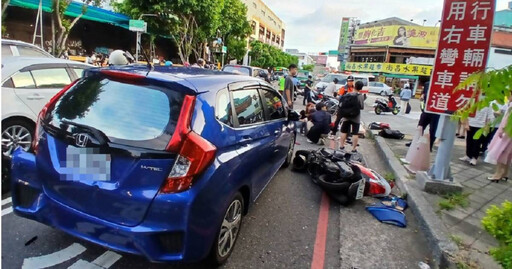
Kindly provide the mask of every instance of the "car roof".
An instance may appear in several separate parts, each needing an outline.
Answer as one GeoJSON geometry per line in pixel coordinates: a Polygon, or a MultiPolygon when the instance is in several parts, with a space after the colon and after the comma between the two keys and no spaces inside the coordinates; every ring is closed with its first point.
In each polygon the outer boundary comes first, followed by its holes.
{"type": "MultiPolygon", "coordinates": [[[[210,91],[212,90],[216,91],[225,88],[229,84],[239,82],[247,82],[257,84],[263,84],[265,81],[253,77],[242,75],[237,75],[232,73],[205,69],[201,68],[185,67],[174,67],[156,66],[148,74],[148,69],[146,65],[129,65],[125,66],[114,66],[101,69],[102,70],[111,70],[127,72],[146,76],[147,78],[166,82],[177,83],[188,88],[197,93],[210,91]]],[[[90,69],[91,72],[98,72],[100,69],[90,69]]]]}
{"type": "Polygon", "coordinates": [[[79,66],[90,67],[94,67],[94,66],[87,64],[75,61],[68,60],[56,58],[36,57],[28,57],[21,56],[17,57],[10,57],[2,58],[2,64],[1,62],[2,70],[1,69],[2,77],[2,81],[9,77],[16,72],[26,67],[34,65],[43,64],[65,64],[74,66],[79,67],[79,66]]]}
{"type": "MultiPolygon", "coordinates": [[[[54,56],[39,47],[40,46],[35,45],[25,42],[17,40],[3,39],[2,40],[2,45],[11,45],[27,47],[33,48],[45,53],[49,58],[54,58],[54,56]]],[[[2,59],[4,57],[11,57],[2,55],[2,59]]]]}
{"type": "Polygon", "coordinates": [[[223,66],[223,68],[227,66],[234,67],[250,68],[253,69],[261,69],[261,68],[253,66],[243,65],[227,64],[223,66]]]}

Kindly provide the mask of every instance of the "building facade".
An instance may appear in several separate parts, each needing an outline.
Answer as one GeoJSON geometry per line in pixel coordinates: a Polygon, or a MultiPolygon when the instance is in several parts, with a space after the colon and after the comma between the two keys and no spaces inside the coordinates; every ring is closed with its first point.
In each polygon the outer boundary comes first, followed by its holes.
{"type": "Polygon", "coordinates": [[[252,32],[248,41],[257,40],[262,42],[283,49],[285,38],[285,23],[261,0],[240,0],[247,6],[247,18],[250,23],[252,28],[252,32]]]}

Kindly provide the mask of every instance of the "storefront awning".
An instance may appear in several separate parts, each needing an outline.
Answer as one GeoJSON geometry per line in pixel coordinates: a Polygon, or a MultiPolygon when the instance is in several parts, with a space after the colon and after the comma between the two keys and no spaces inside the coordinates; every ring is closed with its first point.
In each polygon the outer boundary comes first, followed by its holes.
{"type": "MultiPolygon", "coordinates": [[[[84,19],[104,23],[108,23],[120,27],[127,29],[129,28],[129,23],[130,17],[125,15],[100,8],[92,6],[88,6],[86,13],[81,17],[84,19]]],[[[39,9],[39,0],[11,0],[9,5],[14,6],[31,9],[39,9]]],[[[71,17],[75,17],[79,16],[82,12],[83,3],[79,2],[72,1],[68,7],[64,14],[71,17]]],[[[52,12],[52,0],[42,0],[43,12],[52,12]]]]}

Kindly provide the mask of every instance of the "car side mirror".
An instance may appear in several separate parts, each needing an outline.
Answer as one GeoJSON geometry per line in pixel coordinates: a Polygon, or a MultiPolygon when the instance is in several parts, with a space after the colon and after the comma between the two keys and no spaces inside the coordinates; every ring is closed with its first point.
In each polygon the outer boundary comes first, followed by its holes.
{"type": "Polygon", "coordinates": [[[299,113],[294,110],[289,110],[288,117],[288,121],[298,121],[300,120],[300,116],[299,113]]]}

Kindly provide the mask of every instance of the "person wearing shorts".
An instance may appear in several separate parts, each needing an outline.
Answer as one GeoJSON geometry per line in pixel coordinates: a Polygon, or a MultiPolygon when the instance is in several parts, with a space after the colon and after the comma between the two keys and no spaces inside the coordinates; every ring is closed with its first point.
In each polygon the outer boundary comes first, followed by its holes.
{"type": "MultiPolygon", "coordinates": [[[[357,148],[359,136],[358,136],[361,118],[361,112],[358,115],[350,118],[346,117],[343,118],[343,122],[341,126],[340,149],[345,150],[345,143],[349,132],[352,136],[352,152],[357,152],[357,148]]],[[[362,81],[357,81],[355,84],[354,92],[349,94],[356,94],[358,98],[360,110],[364,109],[364,96],[359,93],[362,89],[364,85],[362,81]]]]}

